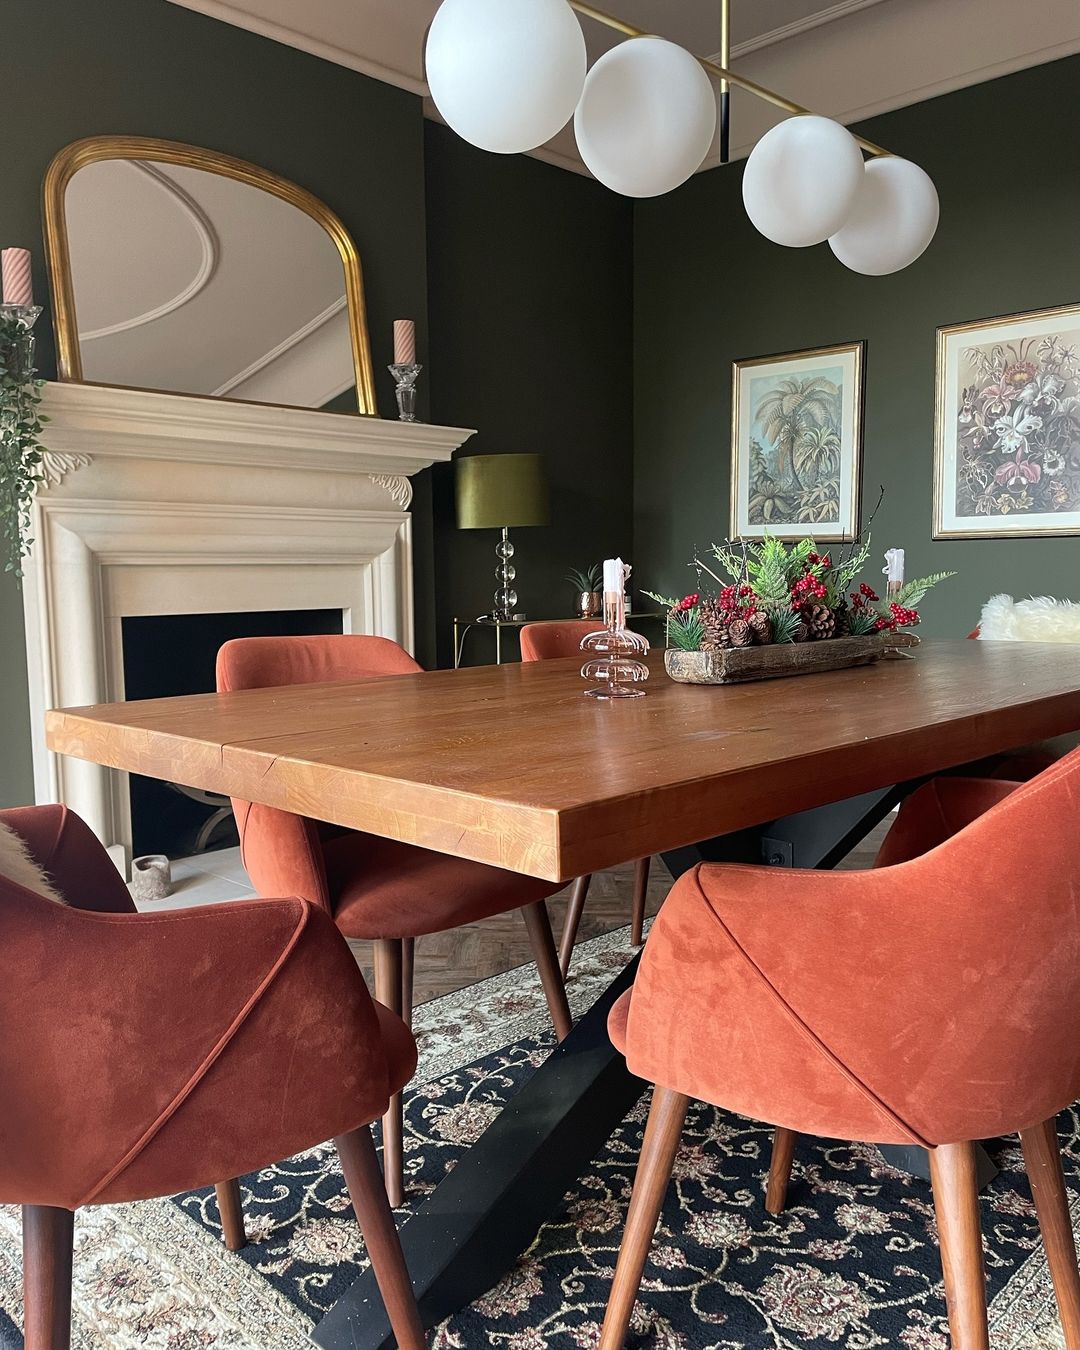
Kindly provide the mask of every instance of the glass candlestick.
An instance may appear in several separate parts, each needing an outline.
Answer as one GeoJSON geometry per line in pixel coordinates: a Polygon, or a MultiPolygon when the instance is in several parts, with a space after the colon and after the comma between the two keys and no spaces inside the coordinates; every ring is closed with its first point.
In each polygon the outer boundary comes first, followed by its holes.
{"type": "Polygon", "coordinates": [[[406,422],[416,422],[416,400],[417,396],[416,381],[424,366],[414,363],[393,363],[387,368],[396,381],[396,396],[399,412],[399,420],[406,422]]]}
{"type": "Polygon", "coordinates": [[[649,668],[640,658],[649,652],[649,644],[644,637],[627,629],[625,623],[625,596],[621,591],[604,593],[604,614],[605,628],[583,637],[580,649],[591,654],[581,668],[582,678],[594,682],[594,686],[585,690],[586,696],[601,699],[611,699],[644,696],[646,691],[639,686],[649,678],[649,668]]]}
{"type": "Polygon", "coordinates": [[[33,377],[35,340],[32,328],[42,311],[41,306],[9,304],[0,304],[0,370],[19,385],[33,377]]]}

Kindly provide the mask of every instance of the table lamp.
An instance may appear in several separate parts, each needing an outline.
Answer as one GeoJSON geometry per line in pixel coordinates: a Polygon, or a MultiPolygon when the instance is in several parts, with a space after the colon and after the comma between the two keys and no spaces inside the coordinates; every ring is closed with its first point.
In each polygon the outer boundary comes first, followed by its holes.
{"type": "Polygon", "coordinates": [[[516,611],[517,593],[512,586],[517,572],[512,562],[514,547],[509,538],[509,528],[546,525],[549,521],[547,484],[539,454],[508,453],[504,454],[466,456],[456,461],[456,488],[458,527],[464,529],[500,529],[501,537],[495,547],[497,559],[495,574],[498,585],[494,595],[493,618],[504,620],[525,617],[516,611]]]}

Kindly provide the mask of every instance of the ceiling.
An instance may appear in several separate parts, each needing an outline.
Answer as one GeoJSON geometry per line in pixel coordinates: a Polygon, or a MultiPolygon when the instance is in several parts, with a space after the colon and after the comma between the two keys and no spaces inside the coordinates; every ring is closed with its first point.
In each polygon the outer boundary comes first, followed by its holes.
{"type": "MultiPolygon", "coordinates": [[[[1074,0],[1029,0],[1018,10],[1014,0],[732,0],[732,68],[816,111],[849,122],[1080,50],[1080,5],[1074,0]]],[[[425,96],[422,42],[439,0],[294,0],[170,0],[425,96]]],[[[678,41],[699,56],[715,55],[720,45],[720,0],[599,0],[599,6],[644,29],[678,41]]],[[[746,154],[759,136],[782,114],[738,92],[732,98],[732,157],[746,154]]],[[[584,174],[569,127],[535,155],[584,174]]],[[[583,24],[592,60],[620,39],[610,30],[585,19],[583,24]]],[[[427,115],[438,117],[428,99],[427,115]]],[[[716,163],[715,152],[703,168],[716,163]]]]}

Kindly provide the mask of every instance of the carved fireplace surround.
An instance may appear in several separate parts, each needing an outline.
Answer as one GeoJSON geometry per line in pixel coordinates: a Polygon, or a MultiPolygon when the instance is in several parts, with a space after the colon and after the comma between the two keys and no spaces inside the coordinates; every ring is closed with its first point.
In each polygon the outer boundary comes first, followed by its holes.
{"type": "Polygon", "coordinates": [[[34,551],[27,564],[24,595],[36,800],[65,802],[85,818],[106,845],[131,849],[130,805],[126,775],[93,764],[51,755],[44,743],[44,710],[124,699],[122,620],[125,616],[341,608],[344,631],[385,635],[413,648],[410,474],[447,459],[474,433],[468,430],[104,386],[53,383],[46,387],[42,408],[47,415],[44,478],[33,508],[34,551]]]}

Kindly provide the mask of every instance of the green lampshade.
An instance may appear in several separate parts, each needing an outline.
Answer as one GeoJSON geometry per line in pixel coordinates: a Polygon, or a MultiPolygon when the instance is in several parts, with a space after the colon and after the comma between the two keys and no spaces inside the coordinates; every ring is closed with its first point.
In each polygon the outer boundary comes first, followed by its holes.
{"type": "Polygon", "coordinates": [[[456,488],[458,527],[464,529],[482,529],[547,525],[549,521],[548,489],[540,454],[508,453],[504,454],[467,456],[456,461],[456,488]]]}

